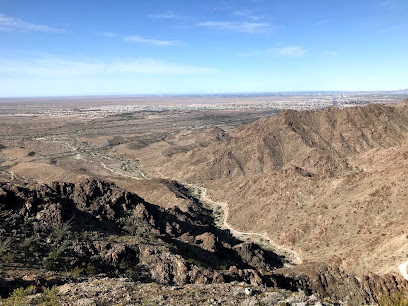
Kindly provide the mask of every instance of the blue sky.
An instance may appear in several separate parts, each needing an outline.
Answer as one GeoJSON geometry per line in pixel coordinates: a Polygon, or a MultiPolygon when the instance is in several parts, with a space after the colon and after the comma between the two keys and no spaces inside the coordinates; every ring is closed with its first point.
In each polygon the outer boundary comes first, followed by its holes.
{"type": "Polygon", "coordinates": [[[408,0],[250,0],[246,1],[178,0],[109,1],[101,0],[0,0],[0,97],[126,94],[171,94],[335,90],[392,90],[408,88],[408,0]]]}

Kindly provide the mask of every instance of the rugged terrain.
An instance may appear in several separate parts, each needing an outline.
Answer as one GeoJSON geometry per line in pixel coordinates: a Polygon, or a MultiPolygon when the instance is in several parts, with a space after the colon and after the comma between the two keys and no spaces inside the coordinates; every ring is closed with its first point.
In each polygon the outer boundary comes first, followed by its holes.
{"type": "MultiPolygon", "coordinates": [[[[189,284],[216,284],[240,282],[244,285],[227,290],[236,292],[236,302],[252,295],[253,290],[266,293],[263,284],[275,287],[280,283],[289,289],[296,289],[296,282],[292,279],[274,275],[272,271],[283,266],[285,259],[252,243],[239,241],[228,233],[215,227],[210,212],[203,208],[197,200],[189,195],[189,190],[173,182],[167,182],[190,202],[187,213],[176,208],[167,209],[148,203],[138,196],[123,190],[108,182],[85,179],[74,184],[54,182],[51,186],[21,186],[8,183],[0,183],[0,209],[1,237],[0,244],[1,266],[0,292],[4,298],[17,286],[34,286],[31,293],[53,285],[63,285],[59,291],[62,301],[73,301],[68,289],[81,280],[89,289],[96,282],[110,290],[122,283],[120,290],[127,291],[136,286],[135,282],[182,286],[189,284]]],[[[155,299],[142,294],[119,297],[128,302],[140,302],[144,300],[153,303],[155,299]]],[[[205,295],[206,290],[218,292],[220,288],[214,287],[190,287],[205,295]]],[[[287,293],[275,290],[277,298],[286,299],[287,293]]],[[[163,288],[161,300],[165,302],[167,289],[163,288]]],[[[224,295],[211,296],[214,301],[224,295]]],[[[112,297],[107,295],[105,303],[110,302],[112,297]]],[[[206,301],[209,297],[196,297],[206,301]]]]}
{"type": "MultiPolygon", "coordinates": [[[[314,294],[314,302],[325,296],[332,300],[354,302],[375,302],[386,292],[395,292],[407,285],[402,279],[391,276],[381,277],[373,275],[360,280],[339,270],[322,264],[318,269],[306,265],[301,268],[288,266],[284,268],[286,259],[251,242],[242,242],[232,236],[229,232],[215,227],[211,212],[205,209],[189,190],[175,182],[169,182],[183,196],[189,199],[190,204],[186,213],[176,208],[165,209],[147,202],[135,194],[122,190],[111,183],[86,179],[75,184],[56,182],[51,185],[29,186],[20,186],[8,183],[0,183],[0,207],[1,239],[0,244],[1,266],[0,285],[3,298],[7,296],[13,288],[34,286],[33,293],[58,284],[61,302],[87,297],[69,293],[82,283],[91,288],[96,282],[103,293],[105,286],[118,287],[117,282],[122,282],[123,290],[128,290],[138,282],[177,286],[233,283],[228,292],[243,290],[247,292],[235,301],[257,292],[260,301],[275,292],[281,300],[297,298],[285,290],[296,291],[300,290],[307,295],[314,294]],[[272,287],[276,290],[265,290],[263,286],[272,287]],[[241,287],[235,286],[239,282],[241,287]]],[[[142,301],[147,296],[130,294],[128,302],[142,301]]],[[[217,293],[220,287],[190,287],[200,291],[212,290],[217,293]]],[[[220,294],[211,298],[231,300],[231,296],[220,294]]],[[[162,296],[167,291],[163,286],[162,296]]],[[[269,301],[277,301],[275,297],[269,301]]]]}
{"type": "Polygon", "coordinates": [[[406,225],[408,196],[408,101],[395,106],[375,105],[340,109],[328,108],[317,111],[282,111],[277,115],[241,125],[267,115],[269,111],[176,111],[123,113],[105,117],[60,119],[47,116],[10,116],[0,126],[0,292],[4,299],[16,288],[14,298],[23,295],[25,303],[35,303],[51,299],[56,291],[61,304],[121,303],[126,304],[214,304],[219,303],[268,304],[306,302],[310,304],[336,302],[353,304],[376,303],[385,295],[408,289],[397,266],[408,260],[408,229],[406,225]]]}
{"type": "Polygon", "coordinates": [[[173,157],[159,170],[166,176],[171,176],[183,181],[195,182],[208,188],[210,198],[227,203],[229,207],[229,223],[238,230],[265,233],[278,244],[284,245],[297,251],[305,262],[322,261],[335,264],[347,270],[363,274],[373,272],[383,274],[391,272],[398,273],[397,266],[408,259],[407,218],[408,188],[408,101],[395,106],[372,105],[342,109],[330,108],[318,111],[286,111],[272,117],[259,120],[229,133],[229,138],[222,142],[173,157]]]}

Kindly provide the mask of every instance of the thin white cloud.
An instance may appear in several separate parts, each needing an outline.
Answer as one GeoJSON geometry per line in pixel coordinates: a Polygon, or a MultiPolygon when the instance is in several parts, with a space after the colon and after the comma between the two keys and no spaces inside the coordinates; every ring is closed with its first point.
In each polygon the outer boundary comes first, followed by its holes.
{"type": "Polygon", "coordinates": [[[148,16],[148,17],[158,19],[178,19],[181,17],[171,12],[167,12],[165,13],[153,14],[148,16]]]}
{"type": "Polygon", "coordinates": [[[209,29],[220,30],[224,30],[241,32],[250,33],[260,33],[269,31],[271,28],[269,24],[267,23],[244,22],[221,21],[209,21],[205,22],[201,22],[196,24],[195,26],[200,27],[205,27],[209,29]]]}
{"type": "Polygon", "coordinates": [[[63,30],[61,29],[43,25],[29,23],[22,20],[11,17],[1,14],[0,15],[0,31],[4,31],[11,32],[15,31],[24,32],[63,32],[63,30]]]}
{"type": "Polygon", "coordinates": [[[109,37],[115,37],[119,36],[119,34],[114,32],[105,32],[101,33],[102,36],[109,37]]]}
{"type": "Polygon", "coordinates": [[[179,41],[167,40],[161,40],[148,38],[144,38],[140,36],[125,36],[123,39],[128,42],[137,43],[147,44],[151,45],[160,46],[171,46],[183,44],[179,41]]]}
{"type": "Polygon", "coordinates": [[[171,11],[167,11],[159,13],[146,16],[153,19],[175,20],[180,21],[187,20],[191,20],[195,19],[194,17],[177,14],[171,11]]]}
{"type": "MultiPolygon", "coordinates": [[[[259,51],[241,52],[235,54],[236,56],[247,57],[261,56],[268,55],[280,56],[297,57],[303,56],[305,54],[305,50],[301,47],[295,46],[291,46],[289,47],[273,48],[259,51]]],[[[337,55],[337,53],[333,51],[326,51],[325,53],[329,55],[333,56],[337,55]]]]}
{"type": "Polygon", "coordinates": [[[252,11],[246,10],[237,10],[233,12],[233,14],[234,16],[241,17],[253,20],[254,21],[256,21],[260,19],[260,17],[255,15],[250,12],[252,11]]]}
{"type": "Polygon", "coordinates": [[[25,77],[66,79],[85,76],[90,77],[118,76],[119,77],[125,76],[150,75],[185,75],[201,73],[212,73],[217,71],[217,69],[175,63],[147,58],[143,58],[119,60],[108,62],[105,60],[94,61],[96,60],[82,61],[57,58],[44,58],[42,59],[20,60],[0,59],[0,77],[25,77]]]}
{"type": "Polygon", "coordinates": [[[266,52],[277,56],[281,56],[296,57],[302,56],[305,54],[305,50],[301,47],[295,46],[287,46],[289,47],[275,48],[274,48],[266,50],[266,52]]]}

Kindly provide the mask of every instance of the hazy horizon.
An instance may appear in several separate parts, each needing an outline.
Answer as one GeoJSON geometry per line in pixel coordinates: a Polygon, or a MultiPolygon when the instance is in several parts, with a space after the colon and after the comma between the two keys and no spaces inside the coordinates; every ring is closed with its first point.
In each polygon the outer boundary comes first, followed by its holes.
{"type": "Polygon", "coordinates": [[[408,89],[399,89],[395,90],[360,90],[356,91],[346,90],[321,90],[299,91],[281,91],[259,92],[236,92],[192,93],[184,93],[162,94],[158,93],[146,94],[109,94],[69,95],[29,96],[0,96],[0,100],[13,99],[47,99],[62,98],[60,99],[69,98],[75,99],[88,98],[90,99],[95,98],[132,98],[155,97],[167,98],[186,97],[214,97],[223,96],[227,97],[232,96],[232,97],[245,96],[266,96],[293,95],[336,94],[372,94],[376,93],[387,94],[385,93],[395,94],[408,95],[408,89]]]}

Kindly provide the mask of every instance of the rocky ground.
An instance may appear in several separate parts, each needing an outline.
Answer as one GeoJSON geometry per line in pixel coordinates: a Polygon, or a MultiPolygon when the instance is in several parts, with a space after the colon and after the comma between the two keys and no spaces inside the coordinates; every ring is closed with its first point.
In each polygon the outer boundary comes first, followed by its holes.
{"type": "Polygon", "coordinates": [[[254,243],[241,241],[215,226],[211,211],[206,210],[187,188],[175,182],[167,182],[182,196],[191,201],[187,211],[181,211],[177,207],[166,209],[147,202],[139,196],[121,189],[112,183],[87,179],[74,183],[55,182],[51,185],[25,186],[8,183],[0,183],[0,253],[1,258],[0,291],[3,305],[49,303],[86,305],[139,304],[155,305],[200,304],[238,304],[249,305],[285,303],[308,303],[313,304],[332,301],[354,304],[376,302],[384,292],[396,292],[407,287],[405,283],[394,277],[385,278],[374,276],[358,279],[335,268],[302,265],[294,267],[285,263],[287,259],[254,243]]]}

